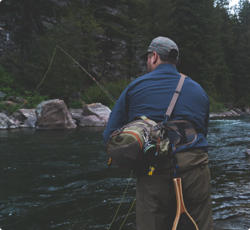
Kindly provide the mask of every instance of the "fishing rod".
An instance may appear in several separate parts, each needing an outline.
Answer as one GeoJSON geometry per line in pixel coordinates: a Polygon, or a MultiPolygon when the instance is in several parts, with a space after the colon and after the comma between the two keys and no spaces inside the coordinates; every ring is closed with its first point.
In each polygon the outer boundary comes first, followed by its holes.
{"type": "Polygon", "coordinates": [[[60,47],[57,44],[56,48],[58,48],[63,52],[75,62],[88,76],[92,78],[92,81],[93,79],[95,83],[102,89],[104,93],[106,93],[108,97],[112,100],[112,102],[116,103],[116,99],[100,84],[92,75],[87,72],[85,68],[80,65],[79,62],[78,62],[65,51],[60,47]]]}
{"type": "MultiPolygon", "coordinates": [[[[38,89],[44,81],[51,67],[57,48],[61,50],[64,53],[71,59],[92,79],[111,100],[114,104],[116,103],[116,99],[97,81],[90,73],[71,56],[64,50],[59,46],[57,45],[54,50],[53,53],[50,63],[46,72],[44,76],[36,88],[33,92],[28,98],[16,111],[12,113],[12,115],[17,111],[22,108],[22,107],[31,97],[38,89]]],[[[125,190],[122,198],[115,215],[114,216],[110,225],[109,224],[109,229],[110,229],[115,219],[120,208],[124,198],[129,185],[129,183],[133,173],[133,171],[132,169],[130,176],[125,190]]],[[[129,214],[133,207],[136,200],[136,197],[135,199],[131,206],[129,211],[126,216],[119,230],[121,229],[125,222],[129,214]]]]}
{"type": "MultiPolygon", "coordinates": [[[[56,50],[58,48],[70,58],[93,80],[112,101],[114,103],[116,103],[116,99],[95,79],[92,75],[71,56],[65,51],[60,47],[57,45],[54,50],[49,66],[44,76],[41,81],[33,92],[28,98],[16,111],[12,113],[12,115],[22,107],[31,97],[38,89],[41,85],[45,79],[49,71],[55,56],[56,50]]],[[[179,178],[175,178],[174,180],[174,184],[177,202],[177,211],[175,220],[173,226],[172,230],[176,230],[180,217],[181,213],[186,213],[193,223],[196,229],[197,230],[198,230],[198,228],[195,222],[192,218],[188,213],[186,209],[184,204],[182,192],[181,179],[179,178]]],[[[128,188],[130,180],[132,176],[133,172],[133,170],[132,170],[125,190],[123,196],[116,212],[109,226],[108,230],[110,229],[117,215],[122,203],[128,188]]],[[[123,226],[127,218],[135,203],[136,199],[137,198],[135,198],[123,222],[119,229],[120,230],[123,226]]],[[[2,29],[1,27],[0,30],[2,29]]]]}
{"type": "MultiPolygon", "coordinates": [[[[181,182],[181,178],[178,177],[173,180],[174,184],[175,192],[176,196],[177,206],[176,216],[173,225],[172,230],[176,230],[182,213],[185,213],[192,222],[196,230],[199,230],[198,227],[193,219],[189,214],[186,209],[183,199],[182,188],[181,182]]],[[[115,104],[116,102],[116,101],[112,95],[93,77],[73,58],[65,51],[57,45],[56,48],[58,48],[74,61],[80,68],[92,78],[97,84],[108,96],[115,104]]],[[[110,230],[111,227],[117,215],[122,203],[128,188],[130,180],[132,176],[133,172],[133,170],[132,170],[124,193],[117,210],[109,226],[108,230],[110,230]]],[[[137,198],[135,198],[123,222],[119,229],[120,230],[121,230],[127,218],[135,203],[136,199],[137,198]]]]}
{"type": "MultiPolygon", "coordinates": [[[[112,102],[116,103],[116,101],[114,97],[99,83],[96,79],[87,72],[85,68],[84,68],[72,57],[65,51],[60,47],[57,45],[55,49],[58,48],[63,52],[77,64],[88,76],[92,78],[97,85],[103,90],[112,101],[112,102]]],[[[122,203],[128,188],[130,181],[131,178],[133,173],[133,171],[132,169],[130,176],[125,190],[123,194],[123,196],[121,200],[117,210],[109,226],[108,230],[110,229],[117,215],[122,203]]],[[[124,220],[119,229],[120,230],[121,230],[125,222],[133,207],[135,203],[136,199],[137,198],[135,198],[124,220]]]]}
{"type": "Polygon", "coordinates": [[[44,81],[47,76],[48,73],[51,67],[57,48],[61,50],[63,52],[70,58],[93,80],[112,101],[115,105],[116,101],[116,99],[98,82],[85,68],[81,65],[71,56],[64,50],[60,47],[57,44],[54,50],[50,63],[46,72],[44,76],[34,91],[30,95],[11,115],[12,115],[24,106],[34,94],[38,89],[44,81]]]}

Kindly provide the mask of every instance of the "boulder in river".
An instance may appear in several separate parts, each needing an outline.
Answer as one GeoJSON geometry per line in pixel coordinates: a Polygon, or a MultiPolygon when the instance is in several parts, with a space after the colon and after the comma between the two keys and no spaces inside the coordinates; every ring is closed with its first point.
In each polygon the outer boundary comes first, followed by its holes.
{"type": "Polygon", "coordinates": [[[242,115],[240,114],[239,114],[233,110],[229,110],[231,111],[225,111],[217,113],[210,113],[210,118],[214,118],[229,117],[236,117],[242,115]]]}
{"type": "Polygon", "coordinates": [[[79,124],[83,117],[82,113],[83,111],[83,109],[79,109],[69,108],[69,112],[72,118],[73,119],[75,120],[77,124],[79,124]]]}
{"type": "Polygon", "coordinates": [[[246,113],[241,110],[242,109],[237,108],[233,110],[238,114],[243,115],[246,113]]]}
{"type": "Polygon", "coordinates": [[[82,114],[83,116],[90,115],[94,115],[102,117],[106,117],[109,118],[109,116],[111,112],[111,111],[107,106],[103,105],[100,103],[93,103],[91,104],[87,104],[83,106],[83,110],[82,114]]]}
{"type": "Polygon", "coordinates": [[[35,124],[37,120],[36,116],[35,109],[20,109],[20,110],[14,113],[11,117],[14,121],[14,122],[19,124],[19,127],[28,128],[35,128],[35,124]]]}
{"type": "Polygon", "coordinates": [[[63,100],[55,99],[56,100],[51,100],[45,101],[39,104],[35,110],[37,118],[37,122],[36,127],[38,129],[71,129],[76,128],[76,125],[71,117],[67,108],[66,105],[63,100]]]}
{"type": "Polygon", "coordinates": [[[250,115],[250,108],[249,107],[245,107],[244,109],[246,114],[250,115]]]}
{"type": "Polygon", "coordinates": [[[2,113],[0,113],[0,129],[15,128],[19,127],[18,126],[14,121],[4,114],[2,113]]]}
{"type": "Polygon", "coordinates": [[[81,126],[106,126],[110,115],[111,111],[107,106],[103,105],[100,103],[91,103],[93,104],[88,104],[83,106],[82,115],[83,116],[79,124],[81,126]]]}
{"type": "Polygon", "coordinates": [[[80,126],[106,126],[107,124],[107,119],[103,118],[99,116],[91,115],[87,115],[89,116],[83,116],[83,117],[80,122],[79,125],[80,126]]]}

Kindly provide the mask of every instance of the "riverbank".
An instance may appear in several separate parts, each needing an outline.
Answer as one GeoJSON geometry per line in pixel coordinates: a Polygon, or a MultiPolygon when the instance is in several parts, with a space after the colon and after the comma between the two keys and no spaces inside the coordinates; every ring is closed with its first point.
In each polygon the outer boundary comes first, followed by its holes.
{"type": "Polygon", "coordinates": [[[214,113],[215,112],[211,112],[210,114],[210,118],[214,119],[218,118],[233,117],[238,117],[248,115],[250,115],[250,108],[248,107],[243,108],[245,109],[236,108],[228,107],[230,108],[225,108],[223,111],[214,113]]]}
{"type": "MultiPolygon", "coordinates": [[[[63,100],[56,99],[52,100],[44,101],[38,105],[37,105],[36,109],[20,109],[12,113],[7,110],[0,108],[0,129],[30,128],[43,129],[73,129],[80,126],[89,127],[98,127],[103,126],[104,128],[107,124],[111,110],[106,106],[99,103],[86,104],[82,103],[82,108],[74,109],[76,108],[67,108],[67,107],[63,100]]],[[[231,107],[227,107],[223,111],[214,113],[210,113],[210,119],[224,118],[231,117],[238,117],[248,115],[250,115],[250,108],[246,107],[243,109],[231,107]]],[[[15,101],[4,101],[5,105],[12,106],[18,106],[15,101]]]]}
{"type": "Polygon", "coordinates": [[[36,109],[20,109],[12,113],[11,113],[6,110],[0,110],[0,129],[32,128],[39,129],[74,129],[79,126],[84,127],[94,127],[106,126],[108,121],[109,116],[111,111],[108,107],[101,104],[102,103],[84,104],[83,102],[82,108],[79,109],[69,108],[69,110],[63,100],[56,99],[45,101],[37,105],[36,109]]]}

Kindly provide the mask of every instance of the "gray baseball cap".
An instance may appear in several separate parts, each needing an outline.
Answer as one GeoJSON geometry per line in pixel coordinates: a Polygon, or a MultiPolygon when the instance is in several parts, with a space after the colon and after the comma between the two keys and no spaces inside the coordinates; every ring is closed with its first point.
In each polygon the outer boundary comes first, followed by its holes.
{"type": "Polygon", "coordinates": [[[177,56],[175,57],[170,57],[178,60],[179,52],[179,50],[175,42],[174,42],[170,39],[166,37],[162,37],[160,36],[154,39],[153,39],[149,47],[148,48],[147,52],[140,56],[140,58],[145,59],[147,59],[148,53],[157,52],[155,53],[161,54],[167,56],[169,56],[172,49],[177,51],[177,56]]]}

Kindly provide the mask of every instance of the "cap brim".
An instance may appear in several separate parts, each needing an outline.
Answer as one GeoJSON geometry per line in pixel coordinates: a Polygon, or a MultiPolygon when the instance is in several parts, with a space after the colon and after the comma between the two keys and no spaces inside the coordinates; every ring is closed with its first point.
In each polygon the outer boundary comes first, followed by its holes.
{"type": "Polygon", "coordinates": [[[150,52],[147,52],[138,57],[144,60],[147,60],[148,56],[148,53],[150,52]]]}

